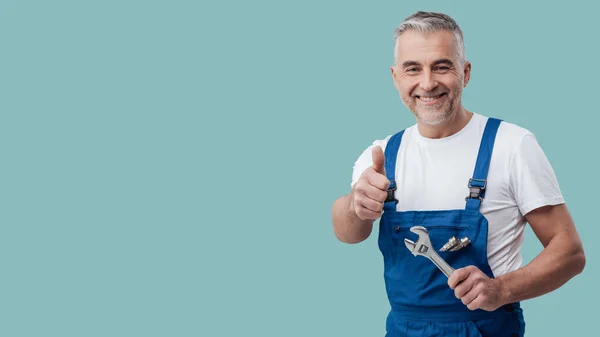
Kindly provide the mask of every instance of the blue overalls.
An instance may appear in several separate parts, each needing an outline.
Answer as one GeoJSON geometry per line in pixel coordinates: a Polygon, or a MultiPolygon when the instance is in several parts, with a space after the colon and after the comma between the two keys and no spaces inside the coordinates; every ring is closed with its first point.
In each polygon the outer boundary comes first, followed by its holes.
{"type": "Polygon", "coordinates": [[[468,183],[470,192],[466,199],[466,209],[425,211],[413,211],[397,212],[394,191],[403,183],[395,181],[395,165],[404,130],[391,137],[385,151],[385,169],[391,184],[380,222],[378,244],[384,258],[384,277],[387,295],[391,306],[386,322],[387,337],[416,336],[523,337],[525,326],[522,310],[519,303],[514,303],[503,306],[493,312],[481,310],[470,311],[455,295],[447,283],[448,278],[428,259],[422,256],[413,256],[404,243],[405,237],[416,242],[419,237],[408,230],[413,226],[419,225],[427,228],[433,247],[441,257],[456,269],[470,265],[476,266],[490,278],[494,277],[487,260],[488,221],[478,210],[485,192],[487,174],[497,131],[501,121],[490,117],[486,125],[479,150],[473,177],[468,183]],[[460,238],[468,237],[471,243],[464,248],[457,251],[438,251],[453,236],[460,238]]]}

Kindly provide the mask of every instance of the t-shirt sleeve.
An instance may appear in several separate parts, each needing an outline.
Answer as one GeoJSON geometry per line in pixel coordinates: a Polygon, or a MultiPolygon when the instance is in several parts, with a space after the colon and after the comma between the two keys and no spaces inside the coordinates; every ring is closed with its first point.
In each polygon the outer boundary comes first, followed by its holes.
{"type": "Polygon", "coordinates": [[[554,171],[547,157],[538,143],[536,137],[531,133],[527,133],[523,138],[519,146],[514,154],[510,168],[510,187],[517,204],[522,214],[525,215],[531,211],[542,206],[553,205],[564,203],[564,199],[561,191],[554,171]]]}
{"type": "Polygon", "coordinates": [[[372,148],[375,146],[380,146],[384,152],[385,151],[385,147],[388,141],[392,137],[389,134],[385,139],[381,140],[377,140],[373,142],[370,146],[365,149],[355,162],[353,168],[353,172],[352,176],[351,187],[357,182],[362,174],[368,167],[372,166],[372,148]]]}
{"type": "Polygon", "coordinates": [[[368,167],[372,165],[372,147],[375,145],[372,145],[365,149],[359,157],[354,164],[352,176],[351,187],[353,187],[356,183],[362,174],[368,167]]]}

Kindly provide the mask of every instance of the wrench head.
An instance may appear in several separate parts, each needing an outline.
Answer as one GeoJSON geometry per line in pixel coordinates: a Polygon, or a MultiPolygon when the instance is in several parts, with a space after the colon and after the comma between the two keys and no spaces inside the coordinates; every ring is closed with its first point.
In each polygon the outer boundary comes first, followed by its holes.
{"type": "Polygon", "coordinates": [[[418,240],[415,242],[408,239],[404,239],[406,246],[409,250],[414,256],[420,255],[422,256],[429,257],[429,252],[431,248],[431,242],[429,238],[428,232],[426,228],[422,226],[412,226],[410,231],[418,235],[418,240]]]}

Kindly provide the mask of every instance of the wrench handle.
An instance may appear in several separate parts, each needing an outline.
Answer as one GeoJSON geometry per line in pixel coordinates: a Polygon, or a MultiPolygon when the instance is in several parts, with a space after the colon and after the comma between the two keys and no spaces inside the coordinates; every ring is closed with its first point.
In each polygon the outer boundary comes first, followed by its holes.
{"type": "Polygon", "coordinates": [[[452,267],[434,251],[432,250],[430,255],[429,257],[432,262],[449,278],[452,273],[456,270],[452,267]]]}

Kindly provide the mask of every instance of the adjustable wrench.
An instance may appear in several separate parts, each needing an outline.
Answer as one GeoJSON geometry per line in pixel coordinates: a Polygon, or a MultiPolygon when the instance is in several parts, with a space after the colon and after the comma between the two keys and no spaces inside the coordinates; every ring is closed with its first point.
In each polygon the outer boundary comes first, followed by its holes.
{"type": "Polygon", "coordinates": [[[428,233],[427,229],[422,226],[414,226],[410,228],[410,231],[418,235],[419,237],[416,243],[408,239],[404,239],[406,247],[409,249],[414,256],[420,255],[425,257],[432,261],[448,278],[455,269],[450,266],[447,262],[440,257],[432,246],[428,233]]]}

